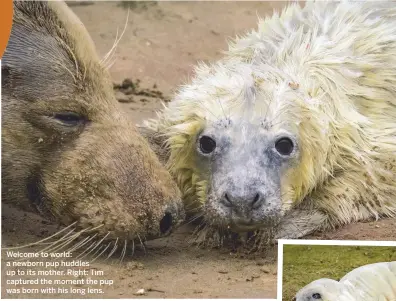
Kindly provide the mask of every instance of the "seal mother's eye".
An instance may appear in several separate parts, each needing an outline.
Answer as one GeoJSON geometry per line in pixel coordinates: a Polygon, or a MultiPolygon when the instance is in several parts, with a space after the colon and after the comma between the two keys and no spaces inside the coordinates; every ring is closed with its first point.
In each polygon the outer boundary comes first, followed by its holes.
{"type": "Polygon", "coordinates": [[[314,293],[312,296],[312,298],[318,300],[316,299],[321,299],[321,295],[318,293],[314,293]]]}
{"type": "Polygon", "coordinates": [[[201,136],[199,139],[199,145],[201,152],[205,154],[209,154],[213,152],[215,150],[216,146],[216,142],[211,137],[207,136],[201,136]]]}
{"type": "Polygon", "coordinates": [[[55,113],[52,117],[59,121],[65,125],[70,126],[75,126],[79,124],[84,121],[84,118],[80,115],[74,112],[63,112],[59,113],[55,113]]]}
{"type": "Polygon", "coordinates": [[[293,151],[294,147],[294,145],[291,139],[286,137],[281,137],[283,138],[279,138],[275,143],[275,148],[280,155],[286,156],[290,155],[293,151]]]}

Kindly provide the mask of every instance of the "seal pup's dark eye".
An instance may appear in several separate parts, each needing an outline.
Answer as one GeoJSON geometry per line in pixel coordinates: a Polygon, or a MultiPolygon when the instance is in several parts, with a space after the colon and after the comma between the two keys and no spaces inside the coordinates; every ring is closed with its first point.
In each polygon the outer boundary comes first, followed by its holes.
{"type": "Polygon", "coordinates": [[[279,154],[286,156],[291,154],[293,151],[294,145],[291,139],[287,138],[288,137],[285,137],[278,139],[275,144],[275,147],[279,154]]]}
{"type": "Polygon", "coordinates": [[[321,299],[321,295],[318,293],[314,293],[312,296],[313,299],[321,299]]]}
{"type": "Polygon", "coordinates": [[[55,113],[52,117],[61,122],[65,125],[70,126],[75,126],[79,124],[84,121],[84,118],[80,115],[76,113],[72,112],[63,112],[59,113],[55,113]]]}
{"type": "Polygon", "coordinates": [[[204,154],[208,154],[212,152],[213,152],[216,147],[216,142],[211,138],[207,136],[201,136],[199,139],[199,143],[200,149],[204,154]]]}

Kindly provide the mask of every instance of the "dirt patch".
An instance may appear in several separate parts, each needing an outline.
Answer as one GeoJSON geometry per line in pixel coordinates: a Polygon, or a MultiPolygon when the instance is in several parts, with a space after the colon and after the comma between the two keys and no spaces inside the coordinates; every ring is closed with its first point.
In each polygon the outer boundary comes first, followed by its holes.
{"type": "MultiPolygon", "coordinates": [[[[194,65],[199,61],[211,62],[219,58],[227,47],[227,38],[246,32],[256,26],[257,15],[263,17],[284,6],[286,2],[180,2],[161,2],[129,7],[129,19],[127,29],[117,48],[114,63],[109,70],[115,83],[117,97],[128,116],[136,123],[155,116],[155,111],[161,108],[161,103],[168,101],[175,89],[188,80],[192,73],[194,65]]],[[[191,224],[180,228],[169,237],[150,242],[147,246],[147,255],[141,250],[137,250],[132,258],[129,253],[121,263],[97,261],[91,266],[103,270],[107,278],[114,279],[114,286],[102,295],[92,295],[87,297],[115,298],[276,298],[276,268],[275,255],[257,254],[253,257],[245,257],[237,256],[226,249],[203,250],[189,245],[187,241],[193,229],[191,224]],[[140,289],[145,289],[145,295],[134,295],[140,289]]],[[[116,38],[124,26],[127,15],[126,4],[115,2],[73,3],[72,8],[81,19],[90,33],[102,58],[111,49],[116,38]]],[[[2,240],[3,246],[16,246],[44,238],[57,229],[55,224],[44,220],[36,214],[23,212],[15,208],[3,205],[3,217],[2,240]]],[[[318,234],[313,238],[332,239],[367,239],[396,240],[395,220],[384,220],[374,223],[360,223],[324,234],[318,234]]],[[[34,294],[29,297],[42,298],[80,298],[78,294],[65,295],[61,294],[53,294],[49,296],[34,294]]],[[[27,297],[22,294],[6,295],[2,285],[2,297],[27,297]]],[[[6,271],[2,270],[3,282],[6,271]]],[[[6,260],[3,255],[2,264],[6,260]]]]}
{"type": "Polygon", "coordinates": [[[326,232],[327,233],[315,233],[315,235],[311,235],[306,237],[308,239],[336,240],[362,240],[385,241],[396,241],[396,219],[383,219],[377,221],[356,223],[345,226],[341,228],[326,232]]]}
{"type": "Polygon", "coordinates": [[[148,99],[152,99],[154,101],[158,100],[159,101],[168,102],[171,100],[165,97],[162,92],[158,90],[155,83],[152,88],[140,88],[140,80],[138,79],[134,81],[128,78],[123,80],[122,84],[113,84],[116,95],[117,100],[122,103],[127,103],[139,101],[144,103],[148,101],[148,99]]]}

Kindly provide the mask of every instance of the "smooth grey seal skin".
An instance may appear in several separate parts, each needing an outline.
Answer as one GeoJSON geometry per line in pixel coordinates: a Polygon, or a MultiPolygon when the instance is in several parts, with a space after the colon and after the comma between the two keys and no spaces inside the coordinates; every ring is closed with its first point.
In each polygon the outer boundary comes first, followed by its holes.
{"type": "Polygon", "coordinates": [[[123,114],[115,98],[109,74],[98,57],[92,40],[81,22],[64,2],[15,1],[12,32],[2,62],[2,202],[28,207],[33,204],[44,216],[54,219],[64,225],[74,225],[75,230],[99,239],[118,241],[126,244],[134,240],[141,240],[157,237],[169,232],[184,216],[179,190],[168,172],[162,165],[143,137],[123,114]]]}

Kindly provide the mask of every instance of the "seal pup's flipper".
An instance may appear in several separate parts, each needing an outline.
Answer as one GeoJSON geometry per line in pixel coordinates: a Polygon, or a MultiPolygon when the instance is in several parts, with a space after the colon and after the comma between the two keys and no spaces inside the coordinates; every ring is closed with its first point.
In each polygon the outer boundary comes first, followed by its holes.
{"type": "Polygon", "coordinates": [[[326,223],[327,217],[321,212],[317,210],[295,209],[286,215],[281,221],[276,232],[275,239],[295,239],[303,237],[321,229],[326,223]]]}

